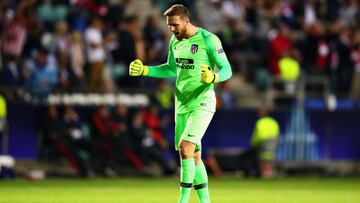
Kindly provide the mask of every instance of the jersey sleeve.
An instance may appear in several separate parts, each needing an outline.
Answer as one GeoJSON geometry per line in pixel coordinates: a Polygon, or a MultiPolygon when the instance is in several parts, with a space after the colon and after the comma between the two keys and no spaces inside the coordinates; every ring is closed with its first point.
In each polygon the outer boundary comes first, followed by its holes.
{"type": "Polygon", "coordinates": [[[164,78],[175,77],[176,75],[176,65],[173,52],[172,50],[172,46],[174,39],[174,37],[172,37],[169,44],[169,48],[167,62],[163,64],[156,66],[148,66],[149,68],[149,72],[148,76],[151,77],[164,78]]]}
{"type": "Polygon", "coordinates": [[[216,35],[212,34],[207,37],[206,44],[207,42],[207,44],[210,61],[212,61],[216,64],[219,69],[218,76],[219,74],[219,82],[222,82],[228,80],[232,75],[232,71],[231,66],[228,60],[223,48],[220,40],[216,35]]]}

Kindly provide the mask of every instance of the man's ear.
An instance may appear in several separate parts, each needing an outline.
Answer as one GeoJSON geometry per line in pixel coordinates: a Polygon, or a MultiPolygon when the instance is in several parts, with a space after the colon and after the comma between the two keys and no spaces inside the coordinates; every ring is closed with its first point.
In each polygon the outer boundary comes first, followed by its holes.
{"type": "Polygon", "coordinates": [[[187,25],[189,22],[190,22],[188,17],[187,19],[186,17],[185,21],[187,25]]]}

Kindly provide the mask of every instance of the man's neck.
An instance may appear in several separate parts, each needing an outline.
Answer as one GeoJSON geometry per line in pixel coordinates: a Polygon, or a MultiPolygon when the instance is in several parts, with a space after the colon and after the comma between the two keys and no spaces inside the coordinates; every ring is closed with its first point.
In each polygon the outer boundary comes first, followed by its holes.
{"type": "Polygon", "coordinates": [[[191,24],[190,24],[188,29],[187,30],[185,37],[186,38],[190,38],[196,34],[198,32],[199,28],[191,24]]]}

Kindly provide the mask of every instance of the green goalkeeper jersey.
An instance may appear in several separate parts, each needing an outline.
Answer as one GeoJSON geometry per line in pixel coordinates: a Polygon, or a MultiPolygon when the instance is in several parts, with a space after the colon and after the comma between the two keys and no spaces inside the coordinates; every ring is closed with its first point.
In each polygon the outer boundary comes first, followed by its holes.
{"type": "Polygon", "coordinates": [[[167,63],[157,66],[149,66],[149,72],[148,76],[161,78],[176,77],[175,104],[175,113],[177,114],[186,113],[198,109],[203,109],[208,111],[215,112],[216,102],[214,88],[214,84],[205,84],[200,82],[201,72],[201,65],[204,64],[208,65],[215,73],[216,66],[219,70],[219,82],[224,81],[231,77],[232,71],[220,41],[218,37],[204,29],[199,28],[198,32],[193,36],[189,38],[185,38],[179,41],[174,36],[170,39],[167,63]]]}

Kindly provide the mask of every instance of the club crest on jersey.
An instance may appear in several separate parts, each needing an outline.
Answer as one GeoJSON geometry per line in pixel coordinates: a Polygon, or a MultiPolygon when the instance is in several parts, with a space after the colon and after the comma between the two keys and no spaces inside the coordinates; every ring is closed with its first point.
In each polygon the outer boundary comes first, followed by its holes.
{"type": "Polygon", "coordinates": [[[191,47],[190,52],[193,54],[197,53],[198,49],[198,45],[196,44],[192,44],[191,47]]]}

